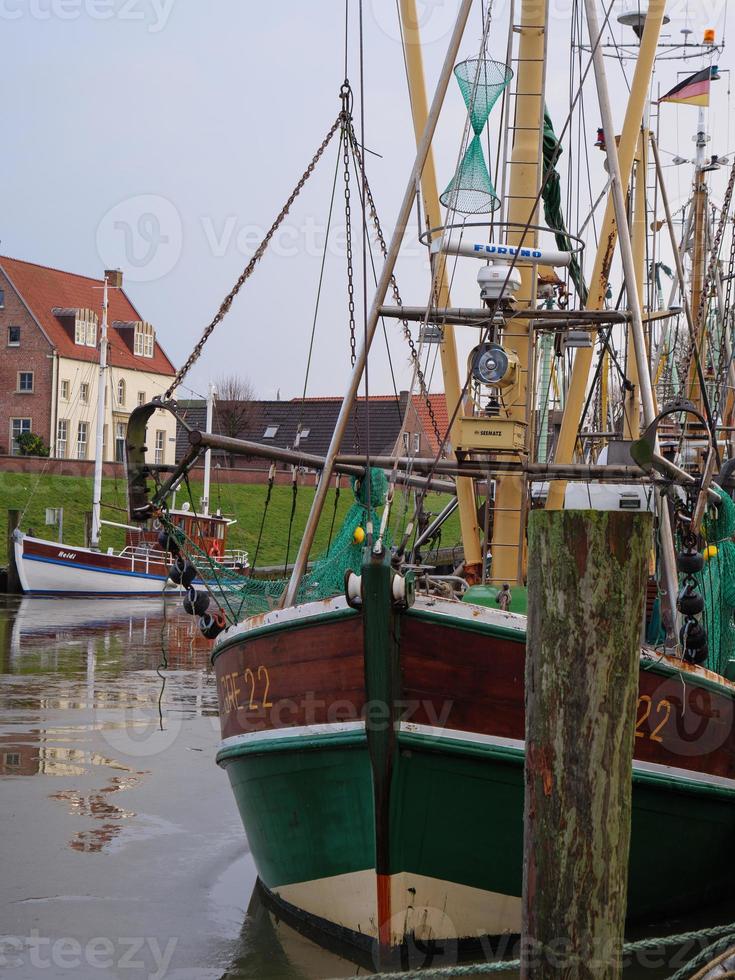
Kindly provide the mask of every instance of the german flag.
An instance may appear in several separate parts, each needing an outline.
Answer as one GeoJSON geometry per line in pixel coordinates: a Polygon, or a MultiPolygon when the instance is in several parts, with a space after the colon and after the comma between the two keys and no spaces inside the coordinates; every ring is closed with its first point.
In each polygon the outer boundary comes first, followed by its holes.
{"type": "Polygon", "coordinates": [[[710,66],[684,79],[658,100],[659,104],[663,102],[670,102],[709,107],[710,82],[719,78],[717,66],[710,66]]]}

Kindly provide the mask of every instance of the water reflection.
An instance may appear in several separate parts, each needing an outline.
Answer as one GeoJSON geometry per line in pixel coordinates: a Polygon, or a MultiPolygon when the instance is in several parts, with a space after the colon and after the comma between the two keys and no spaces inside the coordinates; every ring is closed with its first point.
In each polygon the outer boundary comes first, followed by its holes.
{"type": "MultiPolygon", "coordinates": [[[[84,980],[99,977],[101,971],[84,960],[70,972],[29,969],[27,937],[37,934],[50,942],[74,940],[85,949],[104,936],[122,957],[128,937],[143,938],[141,970],[115,965],[106,975],[128,978],[156,974],[154,950],[173,949],[166,977],[316,980],[373,973],[371,960],[343,948],[326,949],[311,936],[264,903],[255,883],[255,871],[227,778],[213,763],[219,736],[216,690],[209,659],[211,647],[173,599],[0,599],[0,861],[3,934],[18,940],[13,963],[3,966],[3,978],[68,975],[84,980]]],[[[669,949],[627,968],[625,980],[654,980],[671,974],[677,949],[669,949]]],[[[647,934],[680,932],[735,918],[735,909],[719,908],[651,928],[647,934]]]]}

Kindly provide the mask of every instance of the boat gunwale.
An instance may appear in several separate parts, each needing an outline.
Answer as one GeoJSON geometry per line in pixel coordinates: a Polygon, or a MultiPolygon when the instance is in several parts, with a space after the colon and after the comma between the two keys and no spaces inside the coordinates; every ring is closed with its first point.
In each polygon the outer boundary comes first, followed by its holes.
{"type": "MultiPolygon", "coordinates": [[[[349,606],[343,595],[258,614],[231,627],[218,637],[211,655],[212,665],[224,653],[240,642],[278,632],[312,627],[361,614],[349,606]]],[[[493,609],[477,604],[417,595],[416,604],[404,612],[405,617],[426,622],[441,623],[464,631],[482,633],[526,644],[526,616],[493,609]]],[[[640,649],[639,669],[668,677],[691,678],[703,687],[728,695],[735,701],[735,683],[707,668],[692,664],[645,646],[640,649]]]]}
{"type": "MultiPolygon", "coordinates": [[[[368,749],[364,723],[361,727],[332,732],[324,731],[284,735],[273,734],[282,730],[268,730],[262,738],[248,742],[254,733],[235,736],[221,743],[216,755],[216,763],[223,768],[239,759],[277,753],[329,750],[335,748],[368,749]]],[[[485,741],[475,742],[459,737],[453,737],[450,728],[440,735],[412,730],[412,723],[404,723],[399,727],[398,735],[399,749],[462,756],[523,768],[525,760],[525,748],[485,741]]],[[[706,780],[722,778],[707,774],[707,778],[695,779],[688,777],[685,770],[662,766],[660,772],[648,769],[645,760],[632,759],[632,779],[634,784],[700,796],[716,796],[732,801],[735,797],[735,779],[732,786],[726,786],[706,780]]]]}

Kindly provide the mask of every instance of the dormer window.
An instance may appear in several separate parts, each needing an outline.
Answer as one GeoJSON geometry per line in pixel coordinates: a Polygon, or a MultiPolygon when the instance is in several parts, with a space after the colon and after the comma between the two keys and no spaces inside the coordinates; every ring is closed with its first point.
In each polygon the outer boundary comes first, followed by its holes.
{"type": "Polygon", "coordinates": [[[154,355],[155,332],[151,324],[146,322],[139,322],[135,324],[134,333],[134,355],[152,358],[154,355]]]}
{"type": "Polygon", "coordinates": [[[75,310],[75,344],[82,346],[96,347],[97,341],[97,316],[92,310],[84,309],[75,310]]]}

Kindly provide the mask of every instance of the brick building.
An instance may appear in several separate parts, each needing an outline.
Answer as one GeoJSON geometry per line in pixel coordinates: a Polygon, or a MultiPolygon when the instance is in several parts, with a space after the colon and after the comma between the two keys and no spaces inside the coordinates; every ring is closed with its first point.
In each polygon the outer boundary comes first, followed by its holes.
{"type": "MultiPolygon", "coordinates": [[[[6,257],[0,257],[0,432],[0,454],[18,454],[17,437],[28,430],[41,437],[54,458],[94,459],[99,373],[99,347],[103,281],[6,257]]],[[[114,271],[107,276],[110,284],[108,315],[108,365],[106,389],[103,459],[121,462],[129,414],[135,406],[165,391],[175,370],[157,340],[153,327],[142,318],[122,289],[122,274],[114,271]]],[[[150,455],[160,462],[173,462],[175,447],[175,422],[170,413],[158,411],[151,421],[150,455]]]]}
{"type": "MultiPolygon", "coordinates": [[[[340,410],[342,399],[333,395],[283,401],[252,401],[242,410],[242,403],[214,402],[213,428],[216,433],[288,449],[299,447],[305,452],[322,456],[326,455],[340,410]],[[239,420],[233,428],[232,419],[239,420]]],[[[396,395],[371,395],[368,408],[363,397],[353,407],[342,444],[345,452],[365,451],[368,446],[368,430],[370,439],[369,450],[372,455],[394,455],[433,456],[438,452],[439,444],[427,403],[422,396],[403,391],[396,395]],[[403,431],[404,417],[407,425],[403,431]]],[[[179,401],[179,411],[190,427],[204,430],[206,422],[206,406],[204,400],[179,401]]],[[[445,394],[431,394],[429,398],[438,430],[442,437],[449,426],[445,394]]],[[[177,437],[177,460],[189,449],[188,435],[180,425],[177,437]]],[[[244,467],[247,463],[242,456],[232,460],[234,467],[244,467]]],[[[268,470],[268,463],[261,460],[255,464],[260,469],[268,470]]]]}

